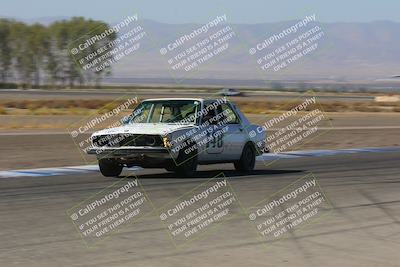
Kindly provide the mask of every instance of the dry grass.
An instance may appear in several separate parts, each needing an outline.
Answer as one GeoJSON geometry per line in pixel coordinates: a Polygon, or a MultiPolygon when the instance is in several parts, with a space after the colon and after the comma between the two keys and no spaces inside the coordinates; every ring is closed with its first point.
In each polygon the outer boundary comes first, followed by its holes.
{"type": "MultiPolygon", "coordinates": [[[[15,100],[9,101],[0,101],[0,114],[21,115],[88,115],[94,112],[101,114],[109,111],[122,104],[124,100],[111,102],[108,100],[15,100]]],[[[361,112],[400,112],[400,103],[356,102],[323,102],[308,106],[308,111],[317,108],[321,108],[326,112],[350,112],[354,111],[361,112]]],[[[234,100],[239,107],[244,113],[263,114],[279,111],[285,111],[302,102],[289,103],[284,101],[246,101],[246,97],[242,99],[234,100]]]]}
{"type": "MultiPolygon", "coordinates": [[[[400,103],[390,103],[360,102],[323,102],[307,106],[307,110],[312,110],[317,108],[321,108],[325,112],[377,112],[400,112],[400,103]]],[[[263,114],[278,111],[280,110],[285,111],[292,108],[302,103],[300,101],[288,104],[287,102],[269,101],[271,102],[250,102],[238,101],[237,104],[244,113],[263,114]]]]}
{"type": "Polygon", "coordinates": [[[98,109],[109,104],[111,102],[108,100],[21,100],[17,101],[16,99],[11,101],[0,101],[0,105],[6,108],[26,109],[33,110],[41,108],[60,109],[78,108],[93,109],[98,109]]]}
{"type": "Polygon", "coordinates": [[[0,101],[0,114],[25,115],[88,115],[96,111],[100,114],[109,111],[113,109],[123,102],[112,102],[111,104],[109,100],[19,100],[21,101],[14,100],[11,101],[0,101]]]}
{"type": "Polygon", "coordinates": [[[4,107],[0,106],[0,115],[6,115],[7,113],[7,111],[4,107]]]}

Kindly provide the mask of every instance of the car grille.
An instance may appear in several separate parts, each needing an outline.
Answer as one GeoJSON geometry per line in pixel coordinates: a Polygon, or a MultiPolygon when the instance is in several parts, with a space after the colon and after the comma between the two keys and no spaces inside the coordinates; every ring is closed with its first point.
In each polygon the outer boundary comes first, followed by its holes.
{"type": "Polygon", "coordinates": [[[157,147],[162,146],[163,143],[160,135],[146,135],[124,134],[112,134],[110,135],[101,135],[93,137],[92,140],[93,145],[97,147],[110,147],[133,146],[153,146],[157,147]]]}

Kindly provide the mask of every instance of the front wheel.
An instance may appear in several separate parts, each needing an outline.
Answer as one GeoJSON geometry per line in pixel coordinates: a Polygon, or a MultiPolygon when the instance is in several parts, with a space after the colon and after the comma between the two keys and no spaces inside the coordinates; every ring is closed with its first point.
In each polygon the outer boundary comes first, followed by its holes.
{"type": "Polygon", "coordinates": [[[99,162],[99,169],[103,176],[108,177],[117,177],[121,174],[123,167],[123,166],[114,160],[110,159],[100,159],[99,162]]]}
{"type": "Polygon", "coordinates": [[[190,153],[186,154],[183,149],[179,152],[178,158],[176,164],[177,162],[177,166],[174,167],[174,172],[180,177],[188,177],[192,176],[195,172],[197,168],[198,163],[197,158],[197,148],[195,148],[195,144],[192,143],[188,146],[194,148],[190,153]]]}
{"type": "Polygon", "coordinates": [[[234,162],[235,169],[238,171],[245,172],[249,172],[253,170],[255,165],[256,157],[256,153],[254,147],[251,143],[247,143],[243,149],[240,160],[236,162],[234,162]]]}

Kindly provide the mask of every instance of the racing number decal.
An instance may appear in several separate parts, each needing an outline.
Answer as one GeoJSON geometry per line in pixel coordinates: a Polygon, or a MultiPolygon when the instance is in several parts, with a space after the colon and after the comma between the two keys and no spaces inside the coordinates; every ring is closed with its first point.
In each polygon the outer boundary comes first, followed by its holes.
{"type": "Polygon", "coordinates": [[[210,142],[207,142],[207,148],[222,148],[223,144],[223,134],[218,134],[216,137],[214,134],[210,133],[208,133],[210,142]]]}
{"type": "Polygon", "coordinates": [[[224,148],[224,143],[223,139],[224,135],[224,131],[215,125],[207,129],[206,140],[207,141],[205,145],[206,149],[205,149],[207,154],[220,154],[223,152],[224,148]]]}

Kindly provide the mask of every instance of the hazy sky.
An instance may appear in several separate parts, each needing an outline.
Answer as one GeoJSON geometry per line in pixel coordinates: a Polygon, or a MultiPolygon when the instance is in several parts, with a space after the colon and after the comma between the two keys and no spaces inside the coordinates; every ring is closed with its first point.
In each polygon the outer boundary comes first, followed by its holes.
{"type": "Polygon", "coordinates": [[[113,22],[127,15],[137,13],[140,17],[168,23],[205,22],[217,14],[227,14],[230,23],[253,23],[270,22],[295,19],[314,13],[319,21],[328,22],[366,22],[378,20],[391,20],[400,22],[400,0],[394,0],[277,0],[249,0],[245,1],[231,0],[199,0],[195,1],[189,0],[97,0],[0,0],[0,16],[28,19],[41,17],[66,16],[81,16],[113,22]]]}

